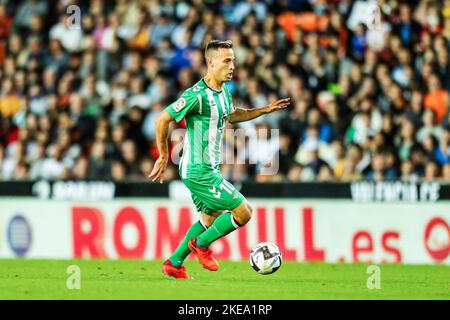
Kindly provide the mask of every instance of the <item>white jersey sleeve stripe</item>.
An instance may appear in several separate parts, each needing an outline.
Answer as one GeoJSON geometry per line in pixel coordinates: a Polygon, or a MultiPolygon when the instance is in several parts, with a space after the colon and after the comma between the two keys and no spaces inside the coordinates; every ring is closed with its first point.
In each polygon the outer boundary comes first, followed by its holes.
{"type": "MultiPolygon", "coordinates": [[[[219,98],[222,109],[223,115],[227,115],[227,108],[225,103],[226,99],[226,97],[224,91],[224,90],[220,93],[219,98]]],[[[219,144],[220,142],[219,149],[219,164],[222,163],[223,144],[222,139],[220,139],[219,144]]],[[[225,125],[227,124],[223,123],[223,127],[227,126],[225,125]]],[[[222,132],[221,134],[223,134],[222,132]]]]}
{"type": "Polygon", "coordinates": [[[181,171],[181,175],[183,179],[186,179],[187,177],[187,170],[188,164],[190,160],[190,149],[189,132],[187,129],[186,132],[184,139],[184,151],[182,157],[182,161],[181,165],[182,165],[181,171]]]}
{"type": "Polygon", "coordinates": [[[197,96],[199,103],[199,113],[202,114],[202,98],[201,94],[197,94],[197,96]]]}
{"type": "Polygon", "coordinates": [[[210,163],[212,168],[215,168],[216,163],[215,162],[215,148],[217,133],[217,127],[219,114],[217,105],[214,99],[213,93],[208,87],[207,92],[210,108],[210,116],[208,132],[208,151],[210,163]]]}

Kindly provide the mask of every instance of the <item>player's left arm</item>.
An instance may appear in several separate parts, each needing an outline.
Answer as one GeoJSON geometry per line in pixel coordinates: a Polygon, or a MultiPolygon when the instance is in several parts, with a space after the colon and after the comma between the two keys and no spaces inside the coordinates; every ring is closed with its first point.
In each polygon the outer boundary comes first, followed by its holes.
{"type": "Polygon", "coordinates": [[[234,123],[248,121],[258,117],[264,114],[270,113],[278,110],[286,108],[290,103],[290,98],[284,98],[271,103],[265,107],[259,108],[250,109],[240,108],[236,107],[233,112],[229,114],[228,120],[230,123],[234,123]]]}

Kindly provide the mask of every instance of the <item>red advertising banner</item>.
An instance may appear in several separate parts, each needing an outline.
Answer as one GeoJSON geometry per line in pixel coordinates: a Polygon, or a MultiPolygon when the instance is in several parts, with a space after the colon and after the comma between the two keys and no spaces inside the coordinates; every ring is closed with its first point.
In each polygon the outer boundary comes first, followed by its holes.
{"type": "MultiPolygon", "coordinates": [[[[231,260],[246,260],[252,247],[259,242],[268,241],[276,243],[282,252],[284,260],[299,261],[350,262],[428,264],[437,263],[450,264],[450,206],[443,202],[431,204],[381,203],[355,203],[351,201],[316,200],[310,201],[288,200],[253,200],[254,214],[248,224],[214,243],[212,248],[217,258],[231,260]]],[[[68,201],[56,201],[48,202],[31,200],[1,201],[2,211],[0,215],[0,258],[19,256],[31,258],[98,258],[119,259],[124,258],[147,259],[163,259],[168,257],[183,238],[189,228],[200,216],[189,203],[163,200],[107,201],[100,203],[76,203],[68,201]]]]}

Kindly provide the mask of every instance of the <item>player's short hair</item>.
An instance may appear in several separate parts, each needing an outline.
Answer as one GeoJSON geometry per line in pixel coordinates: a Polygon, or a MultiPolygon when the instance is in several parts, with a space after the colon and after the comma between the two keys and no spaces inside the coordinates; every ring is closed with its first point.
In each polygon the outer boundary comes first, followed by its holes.
{"type": "Polygon", "coordinates": [[[233,44],[231,40],[211,40],[206,44],[204,53],[205,59],[207,56],[208,52],[210,52],[212,50],[217,50],[220,48],[233,48],[233,44]]]}

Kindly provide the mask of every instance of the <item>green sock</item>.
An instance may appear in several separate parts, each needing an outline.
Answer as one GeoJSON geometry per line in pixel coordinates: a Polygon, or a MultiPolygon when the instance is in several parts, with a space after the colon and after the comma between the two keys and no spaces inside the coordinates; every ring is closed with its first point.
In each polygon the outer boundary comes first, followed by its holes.
{"type": "Polygon", "coordinates": [[[206,229],[199,220],[192,225],[187,232],[186,235],[169,259],[172,264],[177,267],[181,266],[186,258],[190,252],[188,245],[189,240],[202,234],[206,229]]]}
{"type": "Polygon", "coordinates": [[[204,232],[198,237],[197,244],[200,247],[205,248],[209,248],[210,244],[219,238],[224,236],[230,233],[238,228],[239,226],[232,216],[230,212],[227,212],[222,214],[214,220],[213,224],[204,232]]]}

